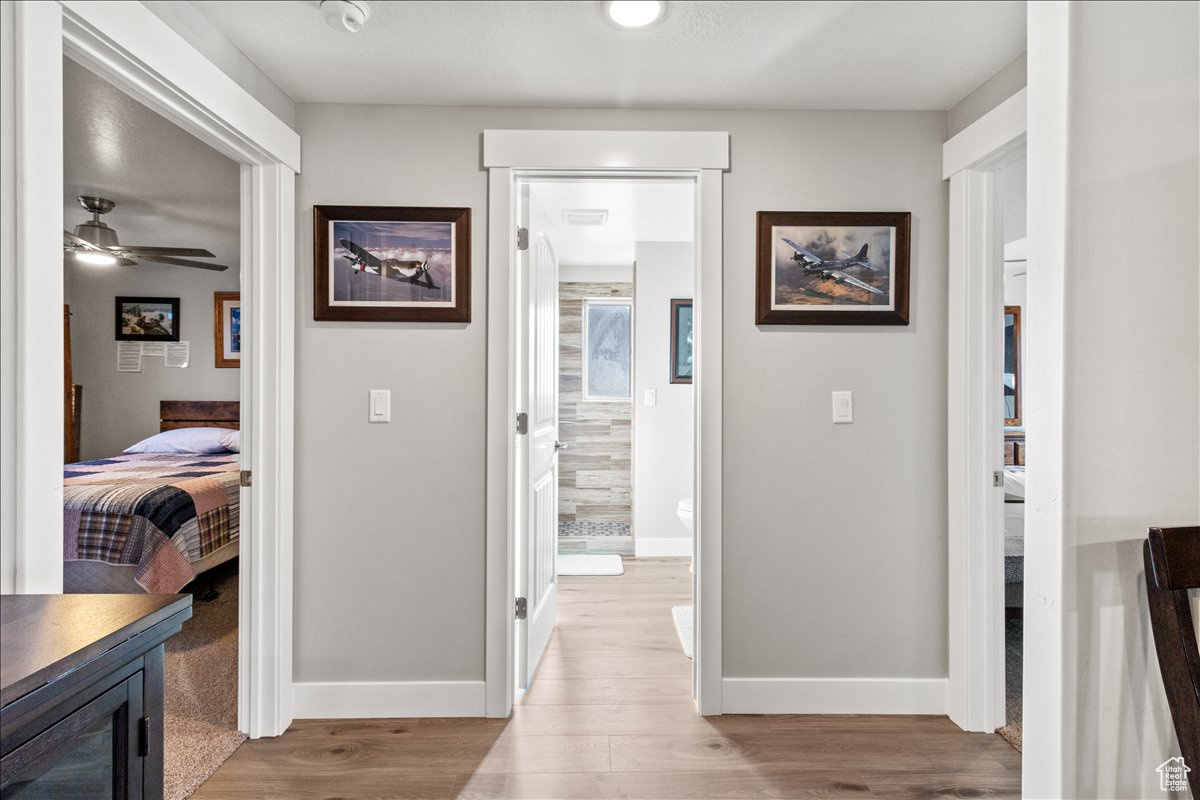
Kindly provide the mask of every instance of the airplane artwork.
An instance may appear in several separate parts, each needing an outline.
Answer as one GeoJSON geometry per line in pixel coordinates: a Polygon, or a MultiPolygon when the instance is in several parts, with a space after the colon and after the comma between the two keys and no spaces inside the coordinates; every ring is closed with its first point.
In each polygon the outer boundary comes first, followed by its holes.
{"type": "Polygon", "coordinates": [[[837,259],[824,259],[819,257],[790,239],[781,236],[783,241],[796,252],[792,257],[802,268],[805,275],[813,275],[825,280],[832,280],[838,283],[849,284],[875,294],[884,294],[881,290],[851,275],[847,274],[845,270],[858,267],[865,268],[876,273],[881,269],[868,262],[868,245],[864,244],[855,255],[837,259]]]}
{"type": "Polygon", "coordinates": [[[353,255],[342,256],[351,262],[356,274],[365,272],[435,290],[441,288],[433,284],[428,261],[405,261],[389,258],[381,259],[350,240],[344,238],[339,240],[340,244],[353,255]]]}

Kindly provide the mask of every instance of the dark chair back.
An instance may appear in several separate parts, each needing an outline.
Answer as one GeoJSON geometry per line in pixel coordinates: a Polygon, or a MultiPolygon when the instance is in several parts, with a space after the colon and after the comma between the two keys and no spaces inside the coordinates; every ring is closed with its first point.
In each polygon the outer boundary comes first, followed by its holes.
{"type": "Polygon", "coordinates": [[[1151,624],[1161,672],[1173,720],[1185,762],[1192,769],[1188,774],[1193,797],[1200,798],[1200,652],[1188,594],[1189,590],[1200,588],[1200,527],[1151,529],[1143,549],[1151,624]]]}

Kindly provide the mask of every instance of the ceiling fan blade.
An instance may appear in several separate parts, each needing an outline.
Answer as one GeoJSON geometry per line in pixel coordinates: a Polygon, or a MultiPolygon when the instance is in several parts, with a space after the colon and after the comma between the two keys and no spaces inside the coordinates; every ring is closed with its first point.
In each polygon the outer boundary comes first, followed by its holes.
{"type": "Polygon", "coordinates": [[[161,255],[183,257],[202,257],[213,258],[214,254],[204,249],[194,248],[161,247],[147,246],[139,246],[120,245],[107,248],[114,252],[126,252],[132,255],[147,257],[154,255],[161,255]]]}
{"type": "Polygon", "coordinates": [[[139,260],[166,264],[178,266],[198,268],[214,271],[224,271],[229,268],[227,265],[202,262],[176,258],[168,256],[150,255],[138,255],[139,260]]]}
{"type": "Polygon", "coordinates": [[[98,252],[103,252],[101,249],[92,243],[64,230],[63,232],[64,238],[64,245],[70,247],[98,252]]]}

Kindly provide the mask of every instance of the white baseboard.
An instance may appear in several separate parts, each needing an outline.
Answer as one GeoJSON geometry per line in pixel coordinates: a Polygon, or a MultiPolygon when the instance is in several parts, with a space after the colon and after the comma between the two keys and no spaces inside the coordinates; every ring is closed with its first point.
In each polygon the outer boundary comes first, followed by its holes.
{"type": "Polygon", "coordinates": [[[724,678],[722,682],[722,713],[785,714],[921,714],[940,715],[946,713],[947,679],[880,679],[858,678],[843,679],[799,678],[724,678]]]}
{"type": "Polygon", "coordinates": [[[450,717],[486,717],[484,681],[462,681],[458,682],[299,682],[295,683],[295,719],[307,719],[450,717]]]}
{"type": "Polygon", "coordinates": [[[645,538],[634,536],[635,557],[663,557],[668,556],[689,557],[693,555],[693,542],[691,537],[671,537],[645,538]]]}

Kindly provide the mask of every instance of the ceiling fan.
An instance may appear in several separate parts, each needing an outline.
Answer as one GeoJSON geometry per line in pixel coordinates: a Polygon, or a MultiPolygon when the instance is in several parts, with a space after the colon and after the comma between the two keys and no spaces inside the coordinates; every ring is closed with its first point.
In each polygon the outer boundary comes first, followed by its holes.
{"type": "Polygon", "coordinates": [[[77,200],[84,209],[93,214],[92,220],[77,225],[74,235],[64,230],[64,253],[73,255],[76,259],[84,263],[106,266],[129,266],[145,261],[217,271],[224,271],[228,269],[227,265],[189,260],[196,257],[213,258],[214,254],[204,249],[189,248],[119,245],[116,231],[100,220],[100,215],[110,212],[115,206],[115,201],[92,196],[79,196],[77,200]]]}

